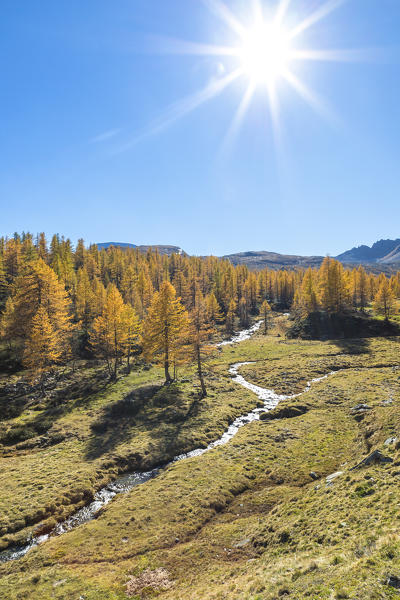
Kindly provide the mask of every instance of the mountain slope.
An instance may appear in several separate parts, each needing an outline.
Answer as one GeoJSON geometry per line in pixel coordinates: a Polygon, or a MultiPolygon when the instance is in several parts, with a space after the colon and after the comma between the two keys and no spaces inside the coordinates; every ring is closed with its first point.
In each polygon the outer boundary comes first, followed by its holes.
{"type": "Polygon", "coordinates": [[[123,249],[128,248],[137,248],[141,252],[145,253],[151,248],[158,251],[160,254],[164,254],[169,256],[173,254],[187,254],[180,247],[172,245],[136,245],[131,243],[113,242],[107,242],[103,243],[98,243],[97,245],[99,249],[106,249],[112,246],[119,247],[123,249]]]}
{"type": "Polygon", "coordinates": [[[278,269],[285,267],[318,267],[321,263],[324,257],[320,256],[311,256],[285,255],[277,253],[264,251],[247,251],[223,256],[222,258],[230,260],[234,266],[244,264],[253,269],[259,269],[267,267],[278,269]]]}
{"type": "Polygon", "coordinates": [[[392,263],[400,260],[400,239],[392,240],[386,239],[388,240],[380,240],[372,245],[371,247],[364,245],[356,247],[337,256],[336,258],[342,262],[349,263],[392,263]]]}

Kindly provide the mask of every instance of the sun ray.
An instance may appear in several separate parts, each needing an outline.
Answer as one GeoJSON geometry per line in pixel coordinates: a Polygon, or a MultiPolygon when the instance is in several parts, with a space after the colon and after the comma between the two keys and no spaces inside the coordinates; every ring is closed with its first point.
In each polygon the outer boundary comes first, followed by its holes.
{"type": "Polygon", "coordinates": [[[154,121],[146,130],[139,134],[133,139],[119,148],[115,153],[119,153],[127,150],[139,142],[152,136],[162,132],[178,120],[187,115],[205,103],[221,93],[242,74],[242,70],[239,68],[223,77],[213,81],[201,90],[181,100],[174,103],[166,110],[164,114],[154,121]]]}
{"type": "Polygon", "coordinates": [[[246,35],[246,29],[240,21],[224,3],[220,0],[202,0],[211,10],[213,12],[223,20],[228,27],[242,38],[246,35]]]}
{"type": "Polygon", "coordinates": [[[226,155],[231,148],[235,139],[239,132],[245,116],[247,112],[255,91],[256,86],[254,84],[250,83],[245,92],[238,107],[227,133],[221,146],[221,154],[226,155]]]}
{"type": "Polygon", "coordinates": [[[278,6],[274,20],[275,26],[279,27],[282,23],[288,10],[291,0],[281,0],[278,6]]]}
{"type": "Polygon", "coordinates": [[[220,45],[220,46],[195,42],[162,36],[154,36],[156,35],[150,37],[151,41],[152,54],[156,53],[174,55],[187,55],[224,56],[233,56],[237,54],[237,49],[234,47],[220,45]]]}
{"type": "Polygon", "coordinates": [[[264,91],[270,114],[272,135],[276,149],[282,153],[283,122],[279,100],[282,90],[278,82],[285,82],[317,112],[342,127],[342,125],[328,104],[313,91],[296,73],[295,66],[302,61],[339,62],[345,63],[363,61],[377,56],[376,50],[346,49],[318,49],[308,48],[302,39],[301,47],[296,47],[296,38],[349,0],[324,0],[317,9],[301,19],[290,30],[285,27],[286,20],[292,21],[294,15],[290,15],[292,0],[275,0],[275,12],[267,16],[263,0],[246,0],[247,14],[243,19],[233,13],[227,0],[202,0],[203,4],[226,25],[238,40],[227,42],[234,45],[206,43],[160,36],[151,36],[151,52],[183,56],[209,56],[218,59],[218,73],[228,73],[214,79],[204,88],[173,104],[122,149],[129,147],[141,140],[161,132],[178,120],[221,93],[239,77],[247,78],[248,84],[240,100],[222,145],[224,152],[229,149],[240,130],[256,90],[264,91]]]}
{"type": "Polygon", "coordinates": [[[332,12],[336,10],[341,5],[348,1],[346,0],[329,0],[305,19],[302,21],[291,30],[289,35],[292,39],[297,36],[318,22],[326,17],[332,12]]]}
{"type": "Polygon", "coordinates": [[[345,49],[337,50],[339,49],[321,50],[306,49],[304,50],[295,50],[291,52],[291,59],[294,60],[319,61],[328,62],[342,62],[349,63],[364,62],[376,58],[378,54],[376,49],[345,49]]]}
{"type": "Polygon", "coordinates": [[[252,0],[253,10],[253,16],[254,22],[261,22],[263,19],[263,11],[262,7],[261,2],[260,0],[252,0]]]}
{"type": "Polygon", "coordinates": [[[279,150],[281,150],[281,144],[282,140],[281,133],[280,121],[279,110],[279,104],[277,92],[275,82],[271,81],[267,87],[269,103],[269,108],[272,128],[275,147],[279,150]]]}
{"type": "Polygon", "coordinates": [[[338,118],[333,111],[321,97],[319,96],[297,77],[287,68],[283,73],[283,77],[304,100],[318,113],[324,117],[329,121],[338,123],[338,118]]]}

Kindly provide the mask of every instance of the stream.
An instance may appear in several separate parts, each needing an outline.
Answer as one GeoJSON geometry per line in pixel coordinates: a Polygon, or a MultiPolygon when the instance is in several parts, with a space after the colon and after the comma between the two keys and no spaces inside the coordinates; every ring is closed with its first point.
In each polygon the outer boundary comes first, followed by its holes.
{"type": "MultiPolygon", "coordinates": [[[[260,418],[260,413],[267,412],[276,407],[281,400],[294,398],[309,390],[312,384],[327,378],[329,375],[314,379],[308,383],[304,391],[299,394],[289,396],[277,394],[271,390],[257,386],[246,381],[238,372],[241,367],[255,363],[249,362],[241,362],[230,365],[229,372],[233,382],[255,393],[259,399],[263,401],[264,405],[236,418],[219,439],[211,443],[205,448],[201,448],[176,456],[168,463],[155,468],[147,472],[134,472],[123,475],[96,492],[93,501],[62,522],[58,523],[50,533],[32,537],[23,545],[10,547],[0,553],[0,564],[21,558],[34,547],[46,541],[51,537],[61,535],[93,519],[101,508],[105,506],[119,493],[127,493],[137,486],[144,483],[157,476],[161,470],[174,463],[189,458],[199,456],[212,449],[225,444],[234,437],[240,428],[260,418]]],[[[262,321],[258,321],[250,328],[237,333],[229,340],[219,343],[219,347],[239,343],[248,339],[261,327],[262,321]]]]}

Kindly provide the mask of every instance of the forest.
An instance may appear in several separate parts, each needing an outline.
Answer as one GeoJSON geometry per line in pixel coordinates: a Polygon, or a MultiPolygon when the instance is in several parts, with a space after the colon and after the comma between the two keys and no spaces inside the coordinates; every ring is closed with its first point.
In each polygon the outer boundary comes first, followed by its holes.
{"type": "Polygon", "coordinates": [[[145,254],[136,249],[115,247],[99,250],[95,243],[86,248],[81,238],[75,248],[69,240],[54,234],[49,245],[43,232],[36,236],[24,233],[0,239],[0,329],[4,362],[10,367],[25,369],[31,381],[38,381],[44,390],[46,375],[54,367],[79,359],[97,359],[105,362],[110,378],[115,379],[121,366],[129,373],[132,362],[140,358],[163,365],[166,383],[171,382],[180,364],[196,362],[203,395],[207,394],[202,364],[213,351],[212,340],[221,335],[231,336],[237,327],[246,328],[257,315],[263,320],[266,333],[270,310],[290,311],[299,320],[317,312],[339,315],[351,312],[378,316],[387,321],[397,313],[400,297],[400,271],[390,277],[369,273],[362,267],[346,268],[338,261],[327,257],[319,269],[273,270],[250,271],[246,266],[234,266],[228,261],[212,257],[200,258],[177,254],[168,257],[150,249],[145,254]]]}

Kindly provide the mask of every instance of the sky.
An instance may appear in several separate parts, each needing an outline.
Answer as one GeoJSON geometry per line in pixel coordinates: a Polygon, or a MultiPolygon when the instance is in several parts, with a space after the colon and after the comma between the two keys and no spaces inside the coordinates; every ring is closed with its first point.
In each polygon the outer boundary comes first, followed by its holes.
{"type": "MultiPolygon", "coordinates": [[[[232,134],[238,108],[252,81],[247,71],[222,89],[221,82],[243,63],[236,55],[183,52],[197,44],[237,47],[244,43],[221,16],[220,0],[40,0],[2,0],[0,27],[0,192],[1,220],[0,235],[12,235],[14,231],[57,233],[88,242],[118,241],[139,244],[173,244],[192,254],[222,254],[251,250],[265,250],[290,254],[335,255],[359,244],[400,237],[400,110],[400,0],[290,0],[284,22],[289,31],[312,15],[324,15],[296,37],[296,49],[339,50],[339,60],[297,60],[290,68],[307,93],[302,95],[279,73],[275,81],[280,121],[273,119],[266,86],[258,82],[240,127],[232,134]],[[201,91],[219,89],[215,97],[201,91]]],[[[225,6],[248,31],[253,19],[250,0],[225,0],[225,6]]],[[[266,23],[277,7],[276,0],[261,1],[266,23]]]]}

